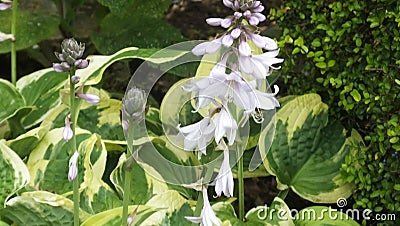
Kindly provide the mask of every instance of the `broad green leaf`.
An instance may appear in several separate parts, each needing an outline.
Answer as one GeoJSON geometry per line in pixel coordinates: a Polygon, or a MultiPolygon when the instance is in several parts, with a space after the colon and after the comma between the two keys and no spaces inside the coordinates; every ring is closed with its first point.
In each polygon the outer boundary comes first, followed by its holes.
{"type": "MultiPolygon", "coordinates": [[[[145,222],[149,225],[160,225],[163,220],[166,216],[171,214],[175,211],[179,210],[183,205],[187,203],[187,200],[180,195],[177,191],[173,190],[168,190],[153,197],[144,205],[149,206],[150,206],[154,208],[162,208],[157,213],[153,214],[151,218],[150,218],[145,222]]],[[[186,219],[182,218],[182,222],[186,219]]]]}
{"type": "MultiPolygon", "coordinates": [[[[121,226],[122,211],[122,207],[119,207],[102,212],[92,216],[82,223],[81,226],[94,226],[92,225],[101,226],[121,226]]],[[[137,212],[133,220],[132,225],[148,225],[146,220],[152,218],[152,215],[160,210],[159,208],[150,207],[141,205],[137,208],[137,212]]],[[[138,207],[136,206],[129,206],[127,210],[131,213],[138,207]]]]}
{"type": "MultiPolygon", "coordinates": [[[[62,194],[69,191],[72,191],[72,183],[69,182],[67,177],[68,173],[68,169],[69,159],[72,154],[70,143],[65,142],[63,139],[63,128],[57,128],[48,132],[30,154],[27,164],[31,177],[29,184],[30,187],[42,190],[53,192],[58,194],[62,194]]],[[[78,129],[76,130],[77,146],[78,148],[80,143],[91,136],[90,132],[78,129]]],[[[78,178],[83,178],[84,170],[82,158],[79,158],[78,171],[78,178]]],[[[94,161],[98,159],[95,157],[94,161]]]]}
{"type": "Polygon", "coordinates": [[[49,130],[49,126],[42,126],[35,128],[23,134],[12,140],[9,140],[6,142],[9,147],[14,150],[17,154],[23,158],[24,157],[30,154],[33,149],[38,145],[40,140],[46,135],[49,130]]]}
{"type": "Polygon", "coordinates": [[[347,226],[359,226],[359,224],[350,217],[357,217],[361,218],[363,213],[362,214],[363,210],[358,210],[357,209],[358,213],[354,210],[350,212],[347,212],[350,215],[347,215],[345,210],[335,209],[323,206],[311,206],[313,207],[308,207],[302,210],[294,216],[294,223],[298,226],[313,226],[324,225],[347,226]]]}
{"type": "MultiPolygon", "coordinates": [[[[49,37],[57,31],[59,23],[60,17],[54,13],[52,14],[46,11],[53,9],[55,13],[56,11],[53,1],[42,1],[47,3],[45,4],[36,4],[36,9],[20,8],[18,10],[17,16],[16,33],[15,37],[16,41],[16,49],[21,50],[36,44],[41,41],[49,37]]],[[[6,10],[4,11],[0,11],[0,31],[8,34],[11,33],[11,26],[12,10],[6,10]]],[[[0,43],[0,53],[6,53],[11,51],[11,40],[7,40],[0,43]]]]}
{"type": "MultiPolygon", "coordinates": [[[[148,165],[135,163],[133,166],[131,176],[132,174],[132,178],[130,178],[131,184],[130,196],[133,204],[142,204],[147,202],[152,197],[156,194],[162,193],[168,189],[166,183],[159,181],[150,175],[158,175],[158,173],[148,165]],[[152,174],[148,174],[149,171],[152,174]]],[[[120,158],[116,168],[112,172],[110,176],[111,181],[115,187],[120,197],[123,197],[124,192],[128,192],[123,190],[124,185],[126,158],[125,153],[123,153],[120,158]]],[[[161,176],[156,177],[160,178],[161,176]]]]}
{"type": "MultiPolygon", "coordinates": [[[[32,192],[26,192],[9,200],[6,204],[6,208],[0,210],[0,215],[2,218],[6,218],[12,221],[17,225],[71,225],[73,221],[73,202],[63,196],[44,191],[36,191],[32,192]]],[[[81,221],[86,220],[90,215],[80,209],[79,217],[81,221]]]]}
{"type": "Polygon", "coordinates": [[[122,203],[116,194],[102,179],[105,170],[107,158],[107,152],[104,144],[97,134],[93,134],[79,145],[78,151],[84,155],[80,157],[84,159],[83,163],[84,169],[84,176],[83,181],[80,186],[81,191],[80,194],[80,205],[82,209],[90,213],[97,213],[120,206],[122,203]]]}
{"type": "Polygon", "coordinates": [[[187,53],[187,51],[174,50],[170,49],[166,50],[161,53],[157,54],[153,56],[160,49],[140,49],[136,47],[130,47],[121,50],[112,55],[107,56],[101,55],[93,55],[88,57],[90,63],[87,68],[76,71],[76,75],[80,76],[81,79],[79,84],[76,85],[79,86],[83,84],[88,85],[94,85],[100,82],[103,74],[107,67],[113,63],[120,60],[127,59],[140,59],[145,60],[153,64],[161,64],[175,60],[187,53]]]}
{"type": "Polygon", "coordinates": [[[130,0],[121,0],[117,1],[111,0],[96,0],[101,4],[109,8],[111,12],[117,16],[122,17],[127,17],[125,16],[131,17],[131,20],[138,19],[142,18],[140,17],[144,15],[153,18],[160,19],[164,19],[164,14],[168,9],[171,4],[171,0],[160,0],[152,1],[130,0]]]}
{"type": "Polygon", "coordinates": [[[16,114],[17,111],[25,106],[25,101],[21,94],[18,91],[9,81],[2,79],[0,79],[0,88],[1,92],[0,105],[0,123],[16,114]]]}
{"type": "Polygon", "coordinates": [[[68,77],[67,73],[59,73],[55,72],[51,67],[47,69],[40,70],[28,75],[23,77],[17,81],[17,88],[25,99],[26,101],[26,106],[30,106],[33,107],[33,110],[23,118],[22,122],[26,129],[39,123],[46,118],[51,109],[57,106],[61,103],[59,96],[59,90],[64,86],[65,82],[68,77]]]}
{"type": "Polygon", "coordinates": [[[27,184],[29,183],[30,177],[27,167],[17,154],[5,144],[4,140],[0,140],[0,177],[2,182],[0,184],[0,209],[3,208],[3,205],[8,198],[27,184]]]}
{"type": "Polygon", "coordinates": [[[327,105],[323,103],[318,95],[314,94],[306,94],[308,95],[299,96],[287,102],[276,114],[276,123],[275,134],[273,142],[269,152],[266,148],[268,144],[264,144],[265,138],[270,130],[269,126],[260,134],[260,149],[263,156],[266,157],[264,164],[269,173],[277,177],[279,189],[285,189],[289,187],[301,197],[316,203],[334,203],[340,197],[348,198],[351,194],[354,187],[350,184],[344,183],[340,176],[340,169],[345,157],[352,149],[356,148],[360,145],[361,139],[357,132],[353,131],[350,137],[346,138],[344,128],[337,124],[328,124],[327,105]]]}

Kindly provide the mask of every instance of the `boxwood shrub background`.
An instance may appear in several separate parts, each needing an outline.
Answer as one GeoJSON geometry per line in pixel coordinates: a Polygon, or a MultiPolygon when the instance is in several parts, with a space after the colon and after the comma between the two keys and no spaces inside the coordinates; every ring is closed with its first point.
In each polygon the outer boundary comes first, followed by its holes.
{"type": "Polygon", "coordinates": [[[354,0],[343,1],[303,0],[289,1],[283,0],[280,6],[275,9],[271,9],[269,16],[280,33],[278,38],[281,49],[281,57],[285,58],[281,73],[281,81],[287,84],[288,94],[302,94],[310,92],[317,92],[323,97],[323,101],[329,104],[330,117],[341,121],[347,129],[356,128],[363,136],[367,147],[347,157],[342,169],[343,176],[349,181],[356,184],[356,191],[353,197],[355,202],[354,208],[368,208],[376,212],[400,212],[400,138],[400,127],[399,123],[400,105],[400,7],[399,1],[381,0],[362,1],[354,0]]]}

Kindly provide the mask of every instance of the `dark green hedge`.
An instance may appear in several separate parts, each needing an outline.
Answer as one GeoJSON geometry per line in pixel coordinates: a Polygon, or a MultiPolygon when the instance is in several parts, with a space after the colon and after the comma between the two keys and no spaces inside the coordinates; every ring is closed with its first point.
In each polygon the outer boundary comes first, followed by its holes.
{"type": "Polygon", "coordinates": [[[400,106],[400,2],[396,1],[382,0],[360,1],[356,0],[338,1],[308,0],[283,0],[280,9],[271,9],[270,18],[281,32],[279,42],[281,49],[280,55],[285,61],[280,71],[282,80],[288,85],[288,94],[303,94],[309,92],[317,92],[323,97],[324,101],[330,105],[330,116],[334,119],[340,120],[349,130],[353,128],[358,130],[364,137],[367,147],[347,158],[343,168],[343,174],[347,180],[356,184],[355,203],[355,208],[369,208],[375,211],[400,212],[400,124],[399,120],[400,106]]]}

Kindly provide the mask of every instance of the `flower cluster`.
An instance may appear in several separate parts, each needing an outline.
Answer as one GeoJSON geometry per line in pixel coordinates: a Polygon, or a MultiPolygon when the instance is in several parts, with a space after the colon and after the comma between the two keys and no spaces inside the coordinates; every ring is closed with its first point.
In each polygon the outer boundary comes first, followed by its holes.
{"type": "MultiPolygon", "coordinates": [[[[223,18],[210,18],[205,21],[212,26],[220,26],[227,29],[225,33],[214,40],[201,43],[192,49],[192,53],[196,55],[212,54],[220,51],[221,58],[215,65],[208,76],[199,80],[194,79],[187,85],[183,87],[186,92],[194,92],[197,98],[196,110],[208,107],[209,113],[202,120],[196,123],[182,127],[178,125],[179,135],[184,141],[184,150],[188,151],[199,150],[199,157],[206,154],[206,147],[209,142],[215,141],[223,152],[224,157],[218,174],[215,180],[215,191],[218,196],[224,195],[228,197],[233,196],[233,179],[229,161],[229,147],[235,142],[238,128],[248,122],[251,115],[258,124],[263,121],[262,110],[272,110],[279,106],[279,102],[275,97],[279,90],[278,86],[274,85],[274,93],[266,92],[266,77],[271,73],[272,69],[280,69],[272,65],[283,62],[283,59],[277,58],[279,50],[275,41],[268,37],[261,36],[257,25],[267,18],[261,13],[264,9],[260,1],[250,0],[223,0],[223,4],[234,11],[233,15],[223,18]],[[227,107],[233,104],[243,112],[244,118],[234,118],[227,107]],[[263,50],[263,54],[253,54],[256,47],[263,50]],[[225,135],[227,139],[227,145],[223,139],[225,135]]],[[[203,213],[199,218],[186,218],[192,221],[204,225],[218,224],[215,220],[202,221],[203,213]]],[[[208,207],[204,206],[202,211],[209,212],[208,207]]],[[[208,213],[213,220],[212,214],[208,213]]]]}
{"type": "Polygon", "coordinates": [[[53,69],[58,72],[68,72],[72,69],[70,68],[83,69],[89,66],[89,61],[85,59],[80,59],[83,55],[85,49],[85,45],[82,43],[77,44],[79,43],[73,38],[69,38],[71,39],[64,39],[61,45],[61,49],[62,51],[61,53],[55,52],[56,57],[62,62],[60,63],[54,63],[53,65],[53,69]]]}

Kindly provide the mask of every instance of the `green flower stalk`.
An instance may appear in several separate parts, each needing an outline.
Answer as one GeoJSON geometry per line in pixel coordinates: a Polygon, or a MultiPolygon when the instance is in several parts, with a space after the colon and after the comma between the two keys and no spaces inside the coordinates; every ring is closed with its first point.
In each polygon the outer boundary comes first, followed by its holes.
{"type": "Polygon", "coordinates": [[[76,70],[88,67],[89,61],[81,58],[85,49],[85,45],[81,43],[79,44],[74,38],[63,40],[61,45],[62,53],[55,53],[56,57],[62,62],[53,64],[53,69],[58,72],[69,72],[69,85],[70,91],[69,114],[65,119],[65,125],[63,135],[64,140],[70,143],[70,151],[71,157],[69,163],[68,181],[73,182],[74,221],[74,226],[78,226],[80,224],[79,217],[79,209],[80,205],[79,194],[79,180],[78,173],[79,151],[77,151],[76,136],[75,130],[79,113],[79,107],[80,101],[77,97],[83,99],[92,104],[95,104],[99,102],[100,98],[92,94],[83,94],[83,87],[81,86],[76,90],[76,84],[78,84],[80,80],[79,76],[75,75],[76,70]]]}
{"type": "Polygon", "coordinates": [[[135,124],[137,124],[143,120],[146,107],[146,93],[142,90],[134,87],[128,90],[123,101],[122,110],[122,126],[124,130],[127,134],[127,154],[125,166],[124,190],[123,199],[123,205],[122,220],[121,225],[131,225],[133,221],[133,217],[131,216],[128,217],[128,207],[130,200],[130,188],[132,173],[132,168],[136,160],[133,157],[133,148],[134,132],[135,124]]]}

